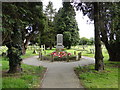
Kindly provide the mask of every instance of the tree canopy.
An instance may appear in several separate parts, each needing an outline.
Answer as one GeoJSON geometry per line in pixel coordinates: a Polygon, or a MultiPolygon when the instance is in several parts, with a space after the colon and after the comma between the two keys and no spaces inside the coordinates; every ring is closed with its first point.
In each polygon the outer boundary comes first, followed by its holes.
{"type": "Polygon", "coordinates": [[[63,34],[63,43],[66,48],[71,48],[72,44],[73,46],[78,44],[79,40],[79,34],[78,30],[79,32],[77,21],[76,23],[75,14],[76,16],[74,8],[70,3],[71,2],[63,2],[63,8],[60,8],[57,14],[56,14],[54,23],[55,29],[56,30],[58,34],[63,34]]]}
{"type": "Polygon", "coordinates": [[[55,14],[56,13],[56,9],[53,9],[53,3],[51,2],[49,2],[45,9],[44,13],[46,17],[46,22],[44,30],[41,34],[41,44],[45,44],[47,49],[47,47],[50,47],[51,50],[52,48],[55,44],[55,43],[56,29],[55,31],[53,23],[55,14]]]}
{"type": "Polygon", "coordinates": [[[11,73],[21,71],[21,61],[22,61],[20,57],[23,53],[24,55],[27,48],[28,43],[32,37],[38,33],[43,30],[44,26],[42,7],[42,3],[40,2],[41,3],[36,2],[32,3],[28,2],[19,2],[21,3],[15,2],[10,2],[8,3],[2,3],[3,12],[2,21],[3,29],[2,33],[3,41],[2,39],[3,44],[7,46],[8,47],[8,51],[9,65],[10,66],[9,71],[11,73]]]}
{"type": "MultiPolygon", "coordinates": [[[[109,54],[109,60],[112,61],[118,61],[120,60],[119,56],[120,58],[119,54],[120,56],[119,52],[120,54],[119,50],[120,52],[120,29],[119,31],[120,27],[119,28],[120,20],[119,22],[120,16],[119,18],[120,14],[120,6],[119,8],[120,3],[118,2],[99,2],[98,8],[98,12],[99,20],[97,21],[99,26],[98,26],[99,28],[100,38],[103,43],[104,43],[109,54]]],[[[85,2],[84,4],[82,3],[78,3],[76,6],[76,7],[78,10],[82,10],[84,15],[88,15],[88,17],[92,20],[94,20],[95,14],[94,10],[97,8],[94,8],[94,3],[92,2],[85,2]]]]}

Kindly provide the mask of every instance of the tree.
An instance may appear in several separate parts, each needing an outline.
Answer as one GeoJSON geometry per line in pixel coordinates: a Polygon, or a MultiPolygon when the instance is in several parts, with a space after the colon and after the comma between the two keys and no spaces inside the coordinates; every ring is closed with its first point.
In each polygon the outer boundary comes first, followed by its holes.
{"type": "MultiPolygon", "coordinates": [[[[119,18],[120,20],[119,14],[120,16],[120,6],[119,8],[120,3],[118,2],[105,2],[107,3],[102,2],[100,3],[99,4],[99,8],[100,16],[99,14],[100,20],[99,19],[100,31],[100,37],[103,42],[104,43],[109,55],[109,60],[112,61],[119,61],[120,59],[120,53],[119,55],[120,51],[120,32],[119,28],[120,29],[119,25],[120,23],[119,18]]],[[[94,18],[94,14],[93,16],[94,10],[93,3],[86,3],[86,7],[88,8],[84,8],[85,14],[87,13],[87,14],[92,21],[94,18]]]]}
{"type": "Polygon", "coordinates": [[[119,28],[120,20],[119,22],[120,16],[119,18],[120,12],[120,6],[119,8],[120,3],[114,3],[116,2],[111,3],[113,2],[110,2],[106,3],[101,3],[101,6],[104,6],[104,8],[101,8],[101,15],[100,15],[102,19],[100,20],[101,30],[100,29],[101,35],[101,39],[103,42],[104,43],[109,55],[109,60],[112,61],[120,61],[120,26],[119,28]]]}
{"type": "Polygon", "coordinates": [[[6,36],[7,40],[3,39],[5,42],[6,40],[5,44],[8,48],[8,55],[7,55],[9,59],[9,69],[8,73],[9,73],[21,72],[22,68],[21,70],[21,63],[22,59],[20,57],[22,53],[22,33],[21,33],[19,25],[21,24],[20,21],[19,16],[21,15],[17,13],[16,14],[12,14],[16,12],[17,12],[18,8],[17,8],[15,3],[10,4],[9,2],[7,5],[4,3],[3,4],[3,26],[4,34],[3,34],[4,36],[6,32],[8,37],[7,38],[6,36]],[[10,10],[5,10],[9,7],[10,10]],[[18,19],[18,23],[17,21],[18,19]]]}
{"type": "Polygon", "coordinates": [[[78,44],[82,45],[86,45],[89,44],[89,39],[85,37],[81,37],[83,38],[80,38],[80,43],[78,44]]]}
{"type": "Polygon", "coordinates": [[[65,32],[63,32],[64,40],[63,41],[65,42],[64,46],[70,48],[71,46],[71,33],[67,31],[65,32]]]}
{"type": "Polygon", "coordinates": [[[99,7],[99,2],[95,2],[94,5],[94,19],[95,33],[95,70],[99,70],[98,71],[100,70],[104,70],[103,55],[102,54],[101,43],[100,34],[99,21],[100,20],[99,16],[100,12],[99,14],[99,9],[100,5],[99,7]]]}
{"type": "Polygon", "coordinates": [[[50,47],[50,49],[52,49],[52,45],[53,47],[55,43],[54,44],[55,40],[56,30],[55,32],[53,22],[54,20],[54,16],[56,12],[56,9],[53,9],[53,3],[51,2],[50,1],[46,7],[45,11],[46,19],[46,28],[45,28],[43,33],[41,35],[41,42],[43,45],[44,43],[46,47],[50,47]]]}
{"type": "Polygon", "coordinates": [[[81,37],[83,38],[80,38],[80,43],[78,44],[83,45],[93,45],[94,43],[94,38],[92,37],[89,39],[85,37],[81,37]]]}
{"type": "Polygon", "coordinates": [[[89,40],[89,45],[94,45],[94,41],[95,42],[93,37],[92,36],[89,40]]]}
{"type": "Polygon", "coordinates": [[[60,8],[57,14],[56,14],[54,23],[55,29],[56,30],[58,34],[63,34],[64,35],[63,38],[63,43],[66,48],[70,49],[72,45],[73,45],[73,46],[78,44],[79,40],[79,32],[77,31],[79,31],[77,23],[75,17],[75,12],[73,6],[69,3],[71,2],[63,2],[63,8],[60,8]],[[68,36],[72,36],[67,39],[65,38],[68,36]]]}
{"type": "MultiPolygon", "coordinates": [[[[45,18],[43,14],[43,9],[42,11],[43,5],[42,7],[42,2],[36,3],[38,2],[33,2],[35,3],[28,3],[28,6],[27,6],[29,10],[29,16],[27,13],[26,17],[27,17],[29,22],[28,26],[32,26],[31,27],[30,31],[29,29],[25,29],[28,31],[26,32],[22,32],[24,33],[23,37],[23,41],[25,41],[23,45],[23,54],[25,54],[28,44],[28,42],[34,37],[32,36],[36,37],[39,36],[39,39],[41,35],[41,33],[44,29],[45,25],[44,17],[45,18]]],[[[40,38],[38,41],[39,41],[40,44],[40,38]]]]}
{"type": "Polygon", "coordinates": [[[18,2],[14,3],[3,3],[3,33],[2,35],[3,39],[3,43],[4,45],[8,42],[10,41],[10,33],[12,32],[12,28],[10,27],[13,27],[14,24],[12,23],[17,22],[19,23],[18,27],[19,25],[19,29],[21,29],[22,35],[22,40],[23,44],[22,53],[25,54],[28,44],[28,43],[31,39],[34,36],[38,33],[40,32],[38,31],[43,31],[44,27],[44,20],[43,20],[44,18],[42,9],[42,5],[41,1],[40,3],[33,2],[35,3],[22,2],[18,3],[18,2]],[[12,16],[14,16],[14,13],[17,17],[16,19],[12,16]],[[31,28],[26,28],[26,27],[30,27],[31,28]],[[9,10],[10,9],[12,10],[9,10]]]}
{"type": "Polygon", "coordinates": [[[21,53],[25,53],[25,51],[27,48],[28,43],[34,34],[38,33],[40,31],[38,30],[43,30],[44,27],[42,21],[43,18],[42,13],[42,3],[37,3],[21,2],[19,3],[15,2],[12,2],[8,3],[3,3],[3,14],[2,19],[3,29],[2,33],[3,39],[2,43],[8,47],[9,69],[9,71],[7,72],[12,73],[21,72],[21,63],[22,59],[19,57],[23,54],[21,53]],[[27,26],[31,26],[33,28],[31,29],[26,29],[27,26]]]}
{"type": "Polygon", "coordinates": [[[83,3],[77,3],[77,7],[75,7],[79,10],[82,10],[84,15],[88,14],[87,15],[91,18],[89,19],[94,20],[95,34],[95,70],[99,71],[100,70],[104,70],[103,56],[102,53],[101,45],[100,32],[100,28],[102,27],[99,26],[100,14],[100,8],[99,10],[100,6],[99,2],[93,2],[95,3],[91,2],[93,3],[87,3],[85,4],[91,7],[88,7],[81,4],[83,3]]]}

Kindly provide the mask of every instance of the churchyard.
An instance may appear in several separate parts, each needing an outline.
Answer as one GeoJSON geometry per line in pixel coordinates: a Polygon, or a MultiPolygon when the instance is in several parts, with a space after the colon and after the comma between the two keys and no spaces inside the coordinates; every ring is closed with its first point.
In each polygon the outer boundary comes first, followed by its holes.
{"type": "MultiPolygon", "coordinates": [[[[118,68],[119,62],[109,62],[108,59],[108,55],[106,50],[104,46],[103,46],[102,50],[103,50],[104,59],[105,67],[105,71],[101,72],[96,72],[94,69],[94,65],[85,66],[81,67],[83,66],[74,67],[75,72],[78,77],[82,83],[83,86],[87,88],[117,88],[118,86],[118,68]],[[102,81],[104,82],[99,82],[102,81]],[[97,78],[98,77],[100,78],[97,78]]],[[[33,66],[24,64],[23,63],[22,68],[24,68],[24,74],[11,74],[9,75],[3,74],[3,88],[34,88],[34,87],[38,88],[40,87],[40,83],[39,83],[41,78],[42,78],[42,74],[40,78],[38,75],[42,73],[40,72],[45,72],[46,68],[44,68],[40,66],[33,66]],[[11,83],[14,81],[16,83],[11,83]],[[15,77],[15,78],[12,77],[16,76],[15,77]]],[[[65,49],[65,50],[73,55],[76,55],[80,52],[82,53],[82,56],[92,57],[92,58],[94,57],[94,53],[91,52],[90,49],[94,49],[94,48],[93,44],[92,46],[88,45],[84,46],[84,51],[82,45],[78,46],[74,47],[73,45],[71,49],[65,49]],[[75,53],[76,51],[76,54],[75,53]]],[[[25,55],[22,56],[23,60],[24,58],[28,58],[34,56],[39,56],[39,50],[36,49],[40,49],[39,46],[28,46],[28,48],[25,55]],[[36,51],[36,53],[32,53],[34,52],[35,49],[36,51]]],[[[9,67],[7,58],[1,57],[0,58],[0,63],[2,63],[2,68],[3,72],[7,71],[9,67]]],[[[44,51],[46,52],[45,54],[43,50],[43,56],[45,55],[49,55],[57,49],[54,48],[51,50],[50,51],[48,47],[48,49],[44,51]]],[[[2,48],[4,53],[7,49],[4,45],[2,48]]],[[[51,63],[51,60],[50,61],[51,63]]]]}
{"type": "MultiPolygon", "coordinates": [[[[44,5],[46,0],[42,0],[42,2],[34,2],[37,0],[32,0],[32,3],[27,1],[25,2],[12,2],[12,0],[8,4],[7,0],[5,2],[1,2],[2,9],[1,13],[1,23],[2,27],[0,29],[1,34],[2,38],[0,43],[2,42],[0,49],[0,81],[1,81],[0,85],[0,89],[23,89],[36,88],[34,89],[49,88],[63,88],[68,89],[72,88],[96,90],[98,89],[105,90],[111,89],[116,90],[120,87],[119,81],[120,77],[119,78],[120,50],[120,32],[119,28],[120,20],[120,10],[119,3],[115,2],[82,2],[78,0],[74,0],[67,2],[63,0],[57,4],[63,6],[56,9],[54,7],[54,2],[49,0],[48,4],[44,5]],[[81,31],[84,31],[83,36],[81,35],[81,31]],[[87,16],[88,19],[84,18],[87,16]]],[[[54,1],[58,3],[58,0],[54,1]]]]}

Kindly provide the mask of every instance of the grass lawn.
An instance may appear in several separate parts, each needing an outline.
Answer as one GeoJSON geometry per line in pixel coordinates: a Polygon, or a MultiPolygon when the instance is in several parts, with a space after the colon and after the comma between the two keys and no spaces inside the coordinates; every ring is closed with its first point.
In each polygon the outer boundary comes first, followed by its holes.
{"type": "MultiPolygon", "coordinates": [[[[82,85],[86,88],[118,88],[118,66],[120,63],[120,62],[112,62],[108,61],[109,56],[107,51],[105,47],[103,45],[102,49],[103,53],[102,51],[104,58],[105,70],[100,72],[94,70],[94,65],[90,65],[81,67],[79,66],[80,67],[75,67],[75,71],[79,78],[82,83],[82,85]]],[[[90,53],[89,49],[92,48],[94,48],[94,46],[89,46],[85,47],[85,49],[87,51],[80,51],[82,52],[82,56],[86,56],[95,58],[94,57],[94,54],[90,53]]],[[[75,47],[72,47],[73,50],[76,50],[74,49],[78,50],[82,49],[82,46],[77,47],[79,46],[75,47]]]]}
{"type": "Polygon", "coordinates": [[[84,66],[80,67],[80,66],[75,68],[75,71],[79,78],[82,83],[82,85],[86,88],[118,88],[118,66],[120,63],[120,62],[115,62],[105,61],[105,70],[103,71],[99,71],[99,72],[94,70],[94,65],[84,66]]]}
{"type": "Polygon", "coordinates": [[[26,54],[20,57],[24,58],[22,59],[26,58],[38,55],[38,52],[37,54],[33,54],[33,51],[35,50],[26,50],[26,54]]]}
{"type": "MultiPolygon", "coordinates": [[[[104,46],[102,49],[103,51],[104,60],[105,66],[105,70],[100,72],[95,71],[94,69],[94,65],[85,66],[81,67],[76,67],[75,70],[77,74],[80,79],[80,80],[85,88],[118,88],[118,64],[120,64],[120,62],[112,62],[108,61],[108,55],[107,51],[104,46]]],[[[9,75],[3,74],[3,88],[28,88],[39,87],[40,83],[40,79],[42,78],[42,74],[45,70],[45,68],[43,67],[32,66],[28,65],[22,64],[23,70],[24,68],[23,73],[15,75],[9,75]]],[[[85,51],[82,51],[82,46],[77,46],[79,47],[73,47],[70,49],[66,49],[64,50],[70,53],[74,54],[74,52],[75,50],[77,55],[79,53],[77,52],[82,52],[82,56],[94,57],[94,54],[90,53],[89,49],[92,48],[94,48],[94,46],[89,46],[85,47],[85,51]]],[[[33,49],[28,49],[25,55],[22,56],[23,59],[29,57],[34,56],[39,54],[33,54],[33,49]]],[[[4,57],[2,62],[0,59],[0,63],[2,63],[3,66],[2,67],[3,71],[7,71],[8,69],[8,62],[4,57]]],[[[46,55],[51,53],[56,50],[55,49],[54,47],[52,50],[44,50],[46,51],[46,55]]],[[[44,53],[43,54],[44,56],[44,53]]]]}
{"type": "MultiPolygon", "coordinates": [[[[105,70],[100,72],[95,71],[94,69],[94,65],[85,66],[81,67],[76,67],[75,70],[77,73],[80,80],[85,88],[118,88],[118,66],[120,63],[118,62],[112,62],[108,61],[108,57],[109,59],[107,51],[104,46],[103,48],[102,46],[103,56],[104,56],[105,70]]],[[[74,50],[75,51],[77,52],[75,53],[82,52],[82,56],[86,56],[95,58],[94,57],[94,54],[90,53],[89,49],[92,48],[93,48],[93,46],[89,46],[85,48],[87,50],[85,51],[81,51],[82,47],[80,45],[78,49],[75,49],[75,47],[72,47],[72,49],[64,49],[68,52],[74,54],[74,50]]],[[[46,52],[50,53],[56,50],[54,49],[52,50],[46,50],[46,52]]]]}
{"type": "Polygon", "coordinates": [[[8,61],[3,58],[3,60],[1,61],[0,59],[0,62],[2,62],[2,72],[3,70],[2,81],[2,88],[38,88],[40,87],[40,83],[43,75],[46,69],[46,68],[40,66],[38,67],[39,66],[34,66],[23,64],[22,65],[23,71],[22,73],[10,74],[5,73],[8,69],[9,68],[8,61]]]}
{"type": "MultiPolygon", "coordinates": [[[[22,65],[23,71],[22,73],[12,74],[8,74],[6,73],[9,67],[9,63],[7,59],[8,58],[4,58],[0,57],[0,63],[2,63],[2,73],[3,71],[2,80],[2,88],[38,88],[40,87],[40,83],[43,75],[46,69],[47,68],[45,68],[41,66],[37,67],[39,66],[34,66],[23,64],[22,65]]],[[[34,49],[27,49],[26,54],[20,57],[24,58],[22,59],[26,58],[31,57],[39,54],[33,54],[34,49]]],[[[5,48],[4,46],[3,48],[5,48]]]]}
{"type": "MultiPolygon", "coordinates": [[[[78,52],[82,52],[82,56],[86,56],[94,58],[94,54],[90,52],[90,49],[95,49],[94,45],[90,45],[84,46],[84,50],[83,51],[83,46],[81,45],[77,46],[74,47],[74,45],[71,50],[74,50],[78,52]]],[[[102,52],[105,59],[107,58],[108,60],[108,53],[105,47],[106,46],[102,46],[102,52]]]]}

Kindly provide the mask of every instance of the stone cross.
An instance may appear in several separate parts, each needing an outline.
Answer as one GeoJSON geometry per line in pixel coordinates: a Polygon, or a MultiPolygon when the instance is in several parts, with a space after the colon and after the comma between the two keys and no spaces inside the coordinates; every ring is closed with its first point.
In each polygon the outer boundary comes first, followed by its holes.
{"type": "Polygon", "coordinates": [[[57,34],[57,44],[56,48],[59,49],[63,49],[64,48],[63,43],[63,35],[61,34],[57,34]]]}

